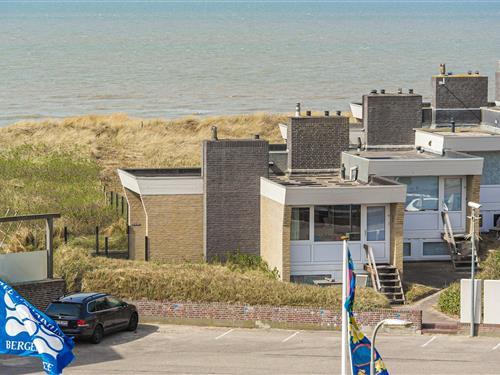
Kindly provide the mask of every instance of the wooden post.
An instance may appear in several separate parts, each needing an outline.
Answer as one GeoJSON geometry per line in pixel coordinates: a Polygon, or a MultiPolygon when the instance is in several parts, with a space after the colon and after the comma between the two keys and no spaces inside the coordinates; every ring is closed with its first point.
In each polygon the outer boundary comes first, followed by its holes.
{"type": "Polygon", "coordinates": [[[119,204],[119,194],[117,193],[115,193],[115,207],[118,212],[119,204]]]}
{"type": "Polygon", "coordinates": [[[108,242],[108,238],[106,235],[104,239],[105,241],[105,254],[107,258],[109,256],[108,247],[109,247],[108,244],[109,246],[108,242]]]}
{"type": "Polygon", "coordinates": [[[131,237],[130,225],[127,225],[127,259],[130,259],[130,235],[131,237]]]}
{"type": "Polygon", "coordinates": [[[114,196],[113,198],[114,193],[112,190],[110,193],[110,200],[109,202],[110,206],[113,206],[113,200],[114,196]]]}
{"type": "Polygon", "coordinates": [[[46,221],[46,239],[47,261],[47,278],[52,280],[53,276],[53,218],[47,218],[46,221]]]}
{"type": "Polygon", "coordinates": [[[68,229],[66,225],[64,228],[64,243],[67,244],[68,242],[68,229]]]}
{"type": "Polygon", "coordinates": [[[149,261],[149,243],[148,236],[145,236],[145,261],[149,261]]]}
{"type": "Polygon", "coordinates": [[[123,217],[124,213],[124,198],[125,197],[121,196],[121,214],[123,217]]]}
{"type": "Polygon", "coordinates": [[[96,226],[95,231],[95,246],[96,254],[100,253],[99,252],[99,228],[100,227],[96,226]]]}

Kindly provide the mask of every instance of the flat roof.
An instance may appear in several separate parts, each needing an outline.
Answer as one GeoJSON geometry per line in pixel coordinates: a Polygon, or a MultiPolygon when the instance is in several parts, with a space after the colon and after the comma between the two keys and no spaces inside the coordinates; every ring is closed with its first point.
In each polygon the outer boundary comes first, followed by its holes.
{"type": "Polygon", "coordinates": [[[201,176],[201,168],[148,168],[144,169],[120,169],[136,177],[184,177],[194,177],[201,176]]]}
{"type": "Polygon", "coordinates": [[[462,159],[476,158],[475,157],[464,153],[446,150],[443,155],[433,152],[423,150],[419,151],[415,149],[406,149],[402,150],[386,149],[381,148],[379,149],[360,151],[346,151],[346,153],[364,158],[370,160],[425,160],[462,159]]]}
{"type": "MultiPolygon", "coordinates": [[[[358,180],[354,181],[344,180],[340,177],[340,171],[334,171],[332,172],[300,173],[296,173],[279,175],[270,173],[269,178],[270,181],[274,182],[286,187],[330,187],[328,188],[337,187],[357,187],[370,185],[371,186],[385,186],[398,185],[398,183],[384,178],[374,177],[367,183],[358,180]]],[[[350,171],[346,171],[347,176],[350,171]]]]}
{"type": "Polygon", "coordinates": [[[493,131],[480,126],[469,126],[467,127],[457,127],[455,131],[456,132],[452,132],[450,127],[426,128],[415,129],[420,132],[426,132],[443,136],[450,137],[473,137],[496,136],[500,136],[500,131],[498,132],[493,131]]]}

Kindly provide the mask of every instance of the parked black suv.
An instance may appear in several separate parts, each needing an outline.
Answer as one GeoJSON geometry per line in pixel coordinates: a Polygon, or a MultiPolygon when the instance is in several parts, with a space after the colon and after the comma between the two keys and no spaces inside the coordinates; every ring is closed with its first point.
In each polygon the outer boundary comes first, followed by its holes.
{"type": "Polygon", "coordinates": [[[46,310],[46,314],[54,319],[64,333],[72,337],[84,339],[89,339],[92,343],[96,344],[100,342],[105,334],[116,331],[123,330],[135,331],[138,325],[139,317],[135,306],[122,301],[115,297],[101,293],[78,293],[62,297],[58,300],[51,303],[46,310]]]}

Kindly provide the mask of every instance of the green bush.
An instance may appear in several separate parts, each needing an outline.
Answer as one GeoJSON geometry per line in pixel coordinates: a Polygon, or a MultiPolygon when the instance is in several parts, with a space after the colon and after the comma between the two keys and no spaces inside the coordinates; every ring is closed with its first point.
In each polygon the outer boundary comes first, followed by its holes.
{"type": "Polygon", "coordinates": [[[226,261],[222,263],[233,271],[237,271],[244,272],[249,270],[253,270],[260,271],[264,274],[271,278],[275,279],[279,279],[279,271],[275,268],[271,270],[269,266],[260,256],[252,254],[246,254],[237,252],[227,254],[226,261]]]}
{"type": "Polygon", "coordinates": [[[446,289],[440,294],[438,301],[438,309],[442,312],[447,314],[456,316],[460,315],[460,283],[453,283],[446,289]]]}
{"type": "Polygon", "coordinates": [[[500,251],[494,251],[490,252],[486,259],[481,263],[481,267],[482,271],[479,273],[478,277],[482,279],[499,280],[500,278],[500,251]]]}
{"type": "MultiPolygon", "coordinates": [[[[86,249],[63,246],[55,251],[55,273],[66,280],[68,291],[97,291],[111,293],[123,298],[180,301],[241,303],[253,305],[298,306],[309,306],[340,310],[341,302],[341,287],[322,288],[315,286],[280,282],[261,270],[240,268],[236,271],[225,265],[200,263],[164,264],[92,257],[86,249]]],[[[358,288],[356,296],[355,310],[365,310],[389,307],[387,299],[370,288],[358,288]]]]}

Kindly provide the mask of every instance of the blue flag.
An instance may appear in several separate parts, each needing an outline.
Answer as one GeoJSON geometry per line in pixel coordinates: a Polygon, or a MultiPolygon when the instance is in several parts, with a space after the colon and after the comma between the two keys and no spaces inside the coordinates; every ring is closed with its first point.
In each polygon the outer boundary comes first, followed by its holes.
{"type": "Polygon", "coordinates": [[[349,249],[348,251],[348,273],[347,277],[348,289],[347,297],[343,307],[348,311],[349,323],[348,327],[349,337],[349,343],[351,354],[351,360],[353,375],[389,375],[380,355],[376,350],[374,350],[375,364],[375,374],[370,374],[371,341],[360,331],[353,313],[353,309],[355,294],[356,283],[354,270],[354,266],[349,249]]]}
{"type": "Polygon", "coordinates": [[[72,339],[66,336],[52,319],[34,307],[7,284],[0,280],[0,354],[41,357],[44,371],[51,375],[60,375],[62,371],[74,358],[72,351],[74,344],[72,339]]]}

